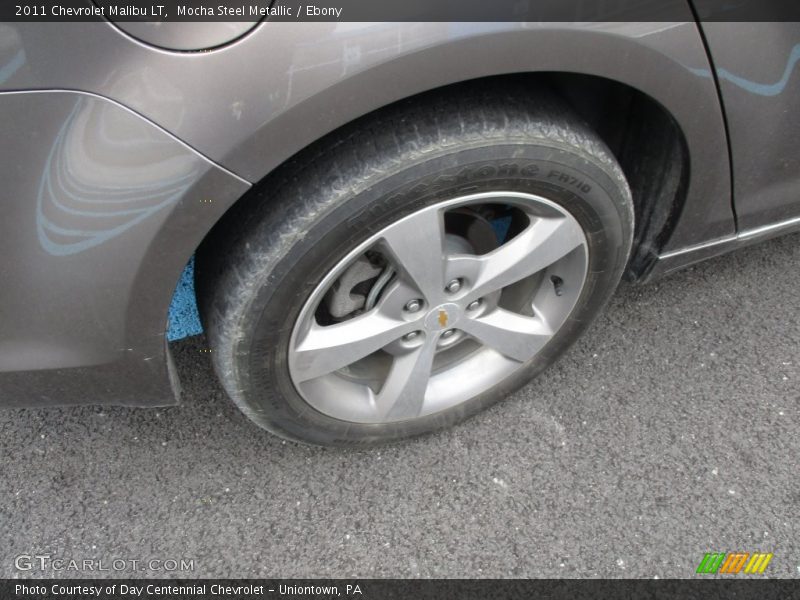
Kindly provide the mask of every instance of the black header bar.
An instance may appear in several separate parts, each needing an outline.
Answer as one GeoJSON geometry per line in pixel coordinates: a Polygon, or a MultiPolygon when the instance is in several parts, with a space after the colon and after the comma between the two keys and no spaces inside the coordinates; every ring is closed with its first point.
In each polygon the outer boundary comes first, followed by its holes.
{"type": "MultiPolygon", "coordinates": [[[[556,22],[642,21],[663,22],[694,20],[687,0],[258,0],[3,0],[0,4],[0,21],[15,22],[53,21],[58,22],[107,20],[115,21],[168,22],[239,22],[267,20],[286,22],[318,21],[329,22],[403,21],[420,22],[556,22]]],[[[800,3],[795,0],[695,0],[693,4],[701,21],[800,21],[800,3]]]]}

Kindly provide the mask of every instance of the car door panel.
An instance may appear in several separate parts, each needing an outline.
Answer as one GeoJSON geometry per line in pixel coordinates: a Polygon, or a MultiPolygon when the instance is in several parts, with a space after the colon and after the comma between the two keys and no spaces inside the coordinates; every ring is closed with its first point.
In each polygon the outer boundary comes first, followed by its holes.
{"type": "MultiPolygon", "coordinates": [[[[733,193],[739,230],[744,231],[800,216],[800,121],[795,117],[800,98],[800,76],[797,72],[800,59],[800,23],[774,22],[704,22],[702,26],[714,66],[725,111],[730,142],[733,178],[733,193]]],[[[698,6],[705,4],[705,0],[699,0],[698,6]]]]}

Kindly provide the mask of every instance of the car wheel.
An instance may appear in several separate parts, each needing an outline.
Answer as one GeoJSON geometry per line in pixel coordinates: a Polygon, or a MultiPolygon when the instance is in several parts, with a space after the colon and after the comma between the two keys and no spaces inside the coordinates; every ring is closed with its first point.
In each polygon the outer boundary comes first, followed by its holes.
{"type": "Polygon", "coordinates": [[[483,91],[466,87],[457,94],[436,94],[395,105],[331,136],[283,166],[238,207],[199,256],[206,265],[201,303],[215,368],[227,392],[250,419],[266,429],[290,439],[324,445],[356,445],[395,440],[449,426],[498,401],[542,371],[576,339],[613,293],[628,258],[633,230],[633,206],[622,170],[601,140],[553,96],[520,88],[483,91]]]}

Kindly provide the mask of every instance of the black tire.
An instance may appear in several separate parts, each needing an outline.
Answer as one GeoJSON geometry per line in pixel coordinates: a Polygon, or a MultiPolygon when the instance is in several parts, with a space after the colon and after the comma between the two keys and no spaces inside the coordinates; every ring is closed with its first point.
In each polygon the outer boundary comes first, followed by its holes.
{"type": "Polygon", "coordinates": [[[295,158],[259,186],[226,220],[199,255],[199,298],[217,375],[230,396],[248,417],[262,427],[285,438],[321,445],[351,446],[390,441],[448,427],[494,403],[535,377],[575,341],[605,304],[619,282],[629,254],[633,231],[633,207],[626,179],[604,142],[554,96],[516,86],[485,90],[464,86],[455,93],[434,93],[399,104],[356,122],[295,158]],[[337,261],[362,240],[391,222],[425,206],[460,194],[499,189],[540,194],[567,209],[583,227],[589,250],[589,267],[584,289],[570,317],[539,354],[511,378],[453,408],[408,421],[380,424],[363,424],[337,420],[313,409],[294,389],[287,367],[288,345],[294,322],[309,294],[337,261]]]}

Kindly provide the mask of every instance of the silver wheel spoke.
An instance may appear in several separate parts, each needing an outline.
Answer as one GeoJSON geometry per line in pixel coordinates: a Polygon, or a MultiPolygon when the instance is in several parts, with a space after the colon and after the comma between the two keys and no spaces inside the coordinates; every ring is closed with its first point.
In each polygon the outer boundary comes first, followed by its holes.
{"type": "Polygon", "coordinates": [[[411,283],[416,286],[430,305],[436,305],[443,296],[444,280],[443,236],[443,224],[441,212],[436,209],[426,209],[407,217],[385,230],[382,237],[403,276],[411,283]]]}
{"type": "Polygon", "coordinates": [[[321,327],[315,322],[299,344],[293,354],[291,367],[297,380],[303,382],[330,373],[353,363],[393,342],[405,334],[417,328],[413,323],[392,319],[383,315],[378,309],[339,324],[321,327]]]}
{"type": "Polygon", "coordinates": [[[480,257],[456,256],[451,259],[451,270],[454,266],[467,272],[477,272],[476,279],[469,294],[469,298],[478,298],[486,294],[503,288],[542,270],[565,256],[571,251],[585,243],[584,235],[575,219],[557,218],[543,218],[536,221],[510,241],[494,251],[480,257]]]}
{"type": "Polygon", "coordinates": [[[439,335],[434,335],[421,346],[409,353],[398,356],[394,359],[391,369],[380,392],[375,397],[376,408],[381,417],[397,420],[412,418],[421,415],[436,349],[436,340],[439,335]]]}
{"type": "Polygon", "coordinates": [[[542,348],[552,336],[552,332],[546,323],[538,318],[524,316],[498,307],[490,313],[476,319],[467,319],[461,322],[459,326],[465,332],[504,355],[520,362],[526,362],[542,348]]]}

